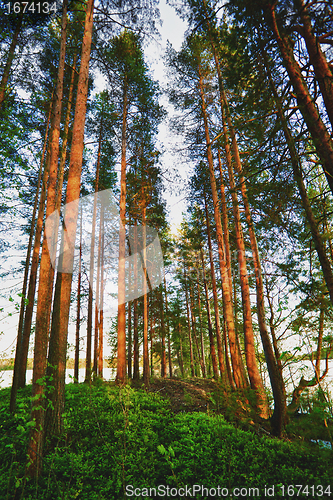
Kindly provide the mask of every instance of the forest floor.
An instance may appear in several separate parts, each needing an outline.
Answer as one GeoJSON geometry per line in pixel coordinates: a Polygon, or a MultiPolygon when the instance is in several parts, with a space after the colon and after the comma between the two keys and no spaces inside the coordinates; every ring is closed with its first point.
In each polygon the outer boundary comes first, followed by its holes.
{"type": "MultiPolygon", "coordinates": [[[[261,433],[269,433],[270,426],[268,422],[257,417],[255,407],[254,394],[252,390],[233,391],[228,387],[223,386],[220,381],[214,379],[194,377],[188,378],[160,378],[154,377],[151,381],[147,392],[157,394],[170,403],[170,409],[174,414],[183,413],[195,413],[200,412],[223,415],[224,418],[238,427],[248,430],[255,426],[257,431],[261,433]]],[[[131,381],[131,386],[136,389],[142,388],[142,382],[131,381]]]]}
{"type": "MultiPolygon", "coordinates": [[[[282,440],[271,437],[256,418],[251,401],[251,391],[245,393],[231,391],[215,380],[194,378],[186,379],[161,379],[153,378],[148,391],[143,389],[142,382],[120,386],[115,383],[98,380],[91,384],[66,384],[66,409],[63,419],[63,431],[54,445],[54,439],[47,440],[44,449],[43,472],[37,482],[30,480],[26,469],[26,453],[30,432],[31,385],[19,391],[15,415],[9,412],[10,388],[0,389],[0,500],[117,500],[133,497],[131,485],[141,493],[133,496],[145,499],[170,498],[175,496],[144,493],[149,488],[180,488],[203,485],[214,489],[218,486],[228,492],[228,498],[235,497],[240,487],[251,489],[252,494],[245,498],[266,499],[266,485],[276,489],[274,498],[285,496],[285,485],[301,484],[309,485],[298,497],[327,499],[333,497],[333,455],[331,450],[304,437],[296,439],[287,436],[282,440]]],[[[189,496],[206,500],[217,496],[203,494],[189,496]]],[[[313,430],[316,426],[313,421],[307,424],[313,430]]]]}
{"type": "MultiPolygon", "coordinates": [[[[185,413],[202,412],[210,414],[220,414],[229,422],[240,428],[253,431],[260,435],[269,435],[271,431],[269,421],[259,418],[256,412],[253,391],[232,391],[213,379],[206,379],[194,377],[185,379],[175,378],[156,378],[152,379],[148,392],[157,393],[165,399],[170,402],[170,408],[173,413],[185,413]]],[[[284,436],[285,440],[309,442],[324,441],[329,448],[333,433],[333,421],[330,417],[328,409],[324,409],[318,404],[309,413],[290,415],[284,436]]],[[[132,382],[132,386],[136,388],[141,387],[139,383],[132,382]]]]}

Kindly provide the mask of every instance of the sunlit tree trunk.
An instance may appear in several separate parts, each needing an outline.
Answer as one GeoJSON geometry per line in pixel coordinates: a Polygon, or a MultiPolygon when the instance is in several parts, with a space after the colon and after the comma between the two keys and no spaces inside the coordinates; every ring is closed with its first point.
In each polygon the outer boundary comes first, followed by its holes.
{"type": "Polygon", "coordinates": [[[184,368],[183,349],[183,343],[182,339],[181,326],[180,320],[179,318],[178,325],[178,331],[180,347],[179,352],[179,364],[181,372],[181,376],[184,377],[184,368]]]}
{"type": "Polygon", "coordinates": [[[310,61],[314,69],[315,75],[318,82],[325,105],[332,127],[333,127],[333,75],[332,66],[330,66],[321,48],[319,41],[314,34],[312,30],[311,19],[307,8],[305,5],[303,0],[296,0],[294,4],[298,7],[303,25],[299,27],[300,32],[305,41],[310,61]]]}
{"type": "Polygon", "coordinates": [[[152,377],[154,374],[153,352],[154,335],[155,331],[155,318],[154,314],[151,314],[150,327],[150,372],[152,377]]]}
{"type": "MultiPolygon", "coordinates": [[[[44,235],[39,280],[35,338],[32,395],[33,399],[30,419],[35,421],[35,426],[31,431],[28,450],[29,475],[38,476],[41,472],[43,448],[44,418],[43,398],[46,382],[44,378],[46,373],[49,326],[49,320],[50,304],[52,300],[53,274],[51,267],[51,260],[45,233],[44,235]]],[[[47,195],[46,218],[55,210],[56,197],[56,189],[58,165],[60,128],[62,102],[66,44],[67,12],[67,0],[64,0],[62,17],[60,53],[54,105],[52,109],[52,120],[49,150],[49,175],[47,195]]],[[[54,257],[55,246],[58,230],[56,222],[53,228],[51,251],[54,257]]]]}
{"type": "Polygon", "coordinates": [[[76,70],[76,65],[77,55],[75,52],[73,60],[73,65],[71,69],[71,77],[68,95],[68,101],[65,120],[64,126],[62,146],[61,155],[58,174],[57,193],[56,206],[56,210],[59,210],[61,205],[62,192],[64,176],[64,169],[66,161],[69,127],[71,115],[73,99],[74,87],[74,81],[76,70]]]}
{"type": "Polygon", "coordinates": [[[217,361],[214,340],[211,316],[208,286],[206,278],[205,264],[204,255],[201,247],[200,254],[203,272],[203,277],[205,293],[206,305],[207,312],[208,328],[210,344],[210,351],[212,363],[214,378],[217,380],[219,376],[218,373],[217,361]]]}
{"type": "Polygon", "coordinates": [[[193,337],[195,342],[196,350],[198,357],[198,359],[201,370],[202,377],[206,378],[205,377],[205,371],[202,358],[197,335],[196,322],[196,318],[194,310],[194,293],[193,288],[189,282],[190,307],[191,316],[192,322],[192,327],[193,337]]]}
{"type": "MultiPolygon", "coordinates": [[[[134,360],[133,369],[133,379],[138,380],[140,376],[139,369],[139,348],[138,325],[138,299],[134,299],[133,304],[133,349],[134,357],[133,362],[134,360]]],[[[134,290],[137,290],[137,277],[138,279],[137,272],[138,261],[137,240],[137,219],[135,219],[134,224],[134,263],[133,267],[134,281],[134,290]]]]}
{"type": "Polygon", "coordinates": [[[190,361],[191,375],[193,378],[195,374],[194,369],[193,347],[192,343],[191,324],[189,306],[188,289],[188,285],[186,273],[186,265],[184,260],[184,275],[185,289],[186,309],[187,313],[188,335],[189,339],[190,361]]]}
{"type": "MultiPolygon", "coordinates": [[[[92,339],[93,306],[94,271],[95,247],[96,222],[97,214],[97,195],[99,188],[100,159],[101,155],[102,133],[103,125],[102,121],[100,127],[98,150],[95,183],[95,191],[92,220],[92,229],[90,247],[89,283],[88,307],[87,318],[87,334],[86,357],[86,367],[85,382],[90,384],[91,378],[91,361],[92,339]]],[[[96,361],[95,368],[95,374],[97,369],[97,359],[94,355],[94,361],[96,361]]],[[[96,348],[94,354],[96,353],[96,348]]],[[[98,315],[97,320],[98,322],[98,315]]]]}
{"type": "Polygon", "coordinates": [[[169,372],[169,376],[171,379],[173,375],[172,368],[171,347],[170,329],[169,324],[169,317],[168,302],[167,289],[165,275],[164,276],[164,281],[165,301],[166,321],[166,327],[168,343],[168,358],[169,372]]]}
{"type": "Polygon", "coordinates": [[[200,338],[201,358],[202,362],[203,378],[206,378],[207,374],[205,358],[204,340],[203,337],[202,315],[201,300],[201,293],[199,279],[199,260],[197,260],[197,284],[198,306],[198,312],[200,331],[200,338]]]}
{"type": "Polygon", "coordinates": [[[74,371],[74,382],[78,384],[79,378],[79,360],[80,338],[80,334],[81,312],[81,295],[82,261],[82,208],[81,206],[80,217],[80,235],[79,258],[78,278],[77,293],[77,310],[76,323],[75,346],[75,350],[74,371]]]}
{"type": "Polygon", "coordinates": [[[161,326],[161,377],[166,378],[167,373],[166,366],[166,355],[165,334],[165,328],[164,313],[163,300],[163,296],[162,289],[160,290],[160,294],[161,326]]]}
{"type": "Polygon", "coordinates": [[[204,193],[206,227],[207,231],[208,248],[210,264],[210,271],[212,283],[214,305],[215,327],[216,332],[219,366],[221,378],[225,383],[227,380],[226,375],[228,375],[229,383],[233,388],[234,384],[231,372],[228,354],[227,350],[225,353],[226,365],[224,362],[223,341],[222,341],[220,320],[218,299],[216,282],[215,269],[213,257],[209,216],[206,197],[206,193],[204,193]]]}
{"type": "Polygon", "coordinates": [[[120,217],[119,240],[118,293],[118,315],[117,360],[117,380],[121,383],[125,383],[126,377],[126,319],[125,296],[125,264],[126,236],[125,232],[126,204],[126,137],[127,123],[128,101],[128,88],[126,76],[125,75],[123,85],[123,105],[122,128],[121,159],[121,178],[120,182],[121,186],[120,199],[120,217]]]}
{"type": "Polygon", "coordinates": [[[201,99],[201,107],[204,120],[205,135],[207,148],[207,156],[209,168],[211,187],[213,199],[214,213],[216,228],[218,247],[220,270],[222,282],[223,293],[224,315],[227,327],[234,378],[237,387],[242,387],[247,384],[243,377],[241,369],[241,365],[242,361],[237,348],[236,336],[233,312],[232,303],[232,299],[226,262],[225,252],[219,206],[214,169],[213,158],[211,150],[211,142],[209,134],[208,121],[204,94],[202,77],[199,70],[199,87],[201,99]]]}
{"type": "MultiPolygon", "coordinates": [[[[64,175],[64,169],[66,161],[69,126],[73,96],[74,83],[76,60],[76,55],[75,53],[71,75],[68,102],[66,113],[63,136],[62,148],[58,172],[57,186],[55,206],[55,210],[59,212],[61,204],[64,175]]],[[[58,355],[58,331],[55,326],[59,320],[60,308],[60,299],[61,281],[62,273],[57,271],[52,315],[51,329],[49,343],[49,348],[47,374],[49,377],[53,376],[53,366],[57,365],[58,355]]],[[[50,275],[50,282],[53,282],[54,270],[52,267],[50,275]]],[[[51,313],[51,300],[48,307],[51,313]]]]}
{"type": "Polygon", "coordinates": [[[132,301],[129,301],[128,304],[128,345],[128,354],[127,358],[128,369],[128,375],[129,379],[132,379],[132,301]]]}
{"type": "Polygon", "coordinates": [[[28,293],[27,297],[27,288],[33,239],[35,233],[35,241],[34,245],[33,256],[35,251],[35,246],[38,246],[38,256],[39,256],[41,232],[42,227],[45,204],[46,184],[48,176],[48,171],[45,166],[44,170],[41,195],[38,209],[38,203],[44,163],[51,114],[52,100],[51,101],[47,121],[45,133],[43,149],[41,158],[34,205],[26,259],[21,301],[17,340],[10,403],[10,411],[14,413],[16,405],[17,389],[25,386],[26,378],[26,370],[29,346],[30,335],[36,279],[38,263],[38,259],[32,258],[28,293]],[[28,328],[24,329],[24,314],[28,308],[30,319],[26,318],[28,328]],[[37,226],[35,232],[36,217],[37,213],[37,226]],[[34,287],[32,290],[32,282],[34,282],[34,287]],[[29,297],[31,302],[29,307],[29,297]],[[26,300],[28,303],[26,309],[26,300]]]}
{"type": "MultiPolygon", "coordinates": [[[[266,10],[266,13],[271,24],[273,33],[279,47],[285,68],[286,68],[296,96],[298,105],[313,141],[318,155],[322,163],[322,166],[332,193],[333,193],[333,141],[328,130],[322,120],[317,107],[310,93],[301,71],[300,67],[294,56],[292,43],[289,36],[280,31],[276,17],[275,8],[275,4],[269,4],[266,10]]],[[[328,106],[327,110],[331,119],[332,105],[332,95],[328,96],[327,90],[332,89],[332,71],[329,72],[331,78],[327,78],[328,74],[322,66],[323,60],[321,60],[321,67],[325,75],[324,80],[320,75],[321,85],[321,89],[324,93],[326,100],[328,106]],[[326,82],[330,82],[327,89],[326,82]]],[[[316,64],[317,73],[319,68],[319,42],[314,43],[309,34],[306,25],[304,33],[311,61],[316,64]],[[314,53],[316,51],[316,58],[314,53]]]]}
{"type": "Polygon", "coordinates": [[[268,418],[269,414],[267,400],[260,374],[257,363],[256,357],[252,319],[249,282],[248,277],[246,262],[245,246],[241,222],[239,206],[234,178],[227,126],[224,105],[221,106],[223,131],[224,137],[224,145],[228,170],[230,188],[232,199],[235,229],[237,252],[237,257],[239,269],[242,300],[244,336],[246,364],[251,386],[257,393],[257,405],[260,417],[268,418]]]}
{"type": "MultiPolygon", "coordinates": [[[[128,378],[132,380],[132,365],[133,367],[132,359],[133,355],[132,334],[132,301],[128,301],[127,304],[127,368],[128,378]]],[[[128,273],[128,287],[130,291],[132,288],[133,268],[131,263],[128,273]]],[[[129,240],[128,242],[129,255],[133,256],[133,250],[129,240]]],[[[129,223],[130,226],[130,220],[129,223]]]]}
{"type": "Polygon", "coordinates": [[[257,312],[260,335],[263,347],[273,393],[274,401],[274,412],[272,418],[272,424],[273,430],[276,435],[281,435],[286,419],[286,398],[284,382],[275,357],[269,336],[265,318],[264,291],[263,286],[261,266],[258,247],[252,217],[249,201],[248,202],[247,190],[244,177],[242,172],[242,168],[235,131],[232,123],[229,109],[223,86],[221,74],[219,72],[219,77],[220,95],[223,106],[226,110],[227,121],[232,141],[233,154],[244,206],[246,219],[248,225],[256,282],[256,290],[257,312]]]}
{"type": "Polygon", "coordinates": [[[149,385],[150,378],[149,369],[149,361],[148,338],[148,299],[147,292],[148,294],[147,283],[147,268],[146,245],[146,206],[144,206],[142,212],[143,236],[143,298],[144,302],[143,315],[143,379],[146,389],[149,385]]]}
{"type": "Polygon", "coordinates": [[[102,248],[102,231],[103,221],[102,208],[101,206],[100,215],[100,221],[99,230],[98,245],[97,268],[96,286],[95,307],[95,317],[94,340],[94,344],[93,367],[93,376],[97,378],[98,372],[98,363],[99,339],[99,334],[100,312],[100,292],[101,270],[102,262],[101,258],[102,248]]]}
{"type": "Polygon", "coordinates": [[[53,408],[50,417],[50,432],[60,433],[62,429],[62,414],[64,410],[65,394],[65,377],[67,341],[71,292],[74,252],[74,243],[77,229],[78,203],[71,203],[79,199],[80,194],[82,162],[84,143],[84,134],[88,89],[89,64],[91,48],[93,21],[93,11],[94,5],[93,0],[88,0],[86,7],[85,25],[81,53],[81,63],[79,75],[74,119],[66,196],[66,210],[64,216],[64,226],[65,230],[62,266],[59,321],[55,326],[58,331],[58,347],[59,357],[52,384],[54,388],[53,408]]]}
{"type": "Polygon", "coordinates": [[[103,341],[104,319],[104,258],[104,206],[101,209],[101,218],[102,230],[101,245],[100,268],[100,278],[99,309],[99,319],[98,326],[99,330],[98,332],[99,336],[98,347],[98,361],[97,359],[98,367],[97,365],[98,370],[97,373],[100,378],[103,378],[103,341]]]}

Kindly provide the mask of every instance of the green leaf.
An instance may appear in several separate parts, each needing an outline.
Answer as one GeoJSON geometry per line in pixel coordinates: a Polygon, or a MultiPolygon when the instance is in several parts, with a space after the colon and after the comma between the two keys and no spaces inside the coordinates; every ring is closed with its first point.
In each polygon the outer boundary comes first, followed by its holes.
{"type": "Polygon", "coordinates": [[[162,445],[158,445],[157,448],[159,452],[163,455],[165,455],[167,453],[165,447],[162,445]]]}

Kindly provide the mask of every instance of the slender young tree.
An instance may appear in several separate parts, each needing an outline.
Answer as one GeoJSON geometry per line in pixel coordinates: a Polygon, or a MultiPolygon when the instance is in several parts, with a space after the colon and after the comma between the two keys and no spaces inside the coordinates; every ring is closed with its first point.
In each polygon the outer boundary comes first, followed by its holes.
{"type": "Polygon", "coordinates": [[[79,363],[80,341],[80,335],[81,313],[81,291],[82,269],[82,221],[82,208],[81,206],[80,215],[80,232],[79,255],[78,282],[77,287],[77,310],[76,321],[75,344],[75,348],[74,371],[74,382],[77,383],[79,382],[79,363]]]}
{"type": "Polygon", "coordinates": [[[210,345],[210,351],[212,362],[214,378],[217,379],[219,378],[216,355],[214,339],[213,332],[211,317],[210,305],[209,296],[208,286],[206,277],[205,262],[204,256],[202,248],[200,248],[200,255],[203,273],[203,277],[205,293],[206,306],[207,312],[208,326],[210,345]]]}

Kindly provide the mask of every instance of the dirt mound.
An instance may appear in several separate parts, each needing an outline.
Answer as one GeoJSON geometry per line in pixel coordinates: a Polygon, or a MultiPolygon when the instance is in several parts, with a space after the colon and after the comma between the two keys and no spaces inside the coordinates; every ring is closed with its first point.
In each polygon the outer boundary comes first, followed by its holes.
{"type": "Polygon", "coordinates": [[[206,412],[213,403],[212,396],[217,390],[219,385],[214,379],[208,379],[190,378],[188,379],[154,379],[149,386],[149,392],[153,392],[158,393],[170,400],[172,411],[176,413],[183,412],[206,412]]]}

